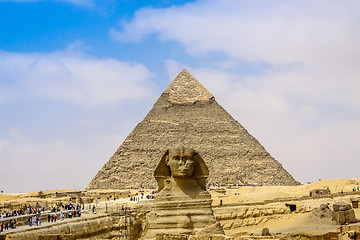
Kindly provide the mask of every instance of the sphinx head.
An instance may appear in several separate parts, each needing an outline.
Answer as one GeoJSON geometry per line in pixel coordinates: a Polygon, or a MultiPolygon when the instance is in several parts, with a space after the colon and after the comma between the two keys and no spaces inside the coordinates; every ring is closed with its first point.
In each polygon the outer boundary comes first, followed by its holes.
{"type": "Polygon", "coordinates": [[[209,175],[208,169],[205,163],[201,157],[197,152],[192,149],[181,146],[182,147],[177,147],[169,148],[164,154],[154,172],[154,176],[158,183],[159,187],[159,191],[164,188],[164,181],[171,177],[175,179],[187,179],[191,178],[195,179],[198,185],[206,191],[206,180],[209,175]]]}
{"type": "Polygon", "coordinates": [[[189,178],[193,175],[194,169],[195,164],[197,159],[194,157],[195,153],[195,151],[190,148],[181,147],[177,148],[171,148],[168,150],[168,154],[166,158],[166,164],[170,169],[170,173],[173,178],[189,178]]]}

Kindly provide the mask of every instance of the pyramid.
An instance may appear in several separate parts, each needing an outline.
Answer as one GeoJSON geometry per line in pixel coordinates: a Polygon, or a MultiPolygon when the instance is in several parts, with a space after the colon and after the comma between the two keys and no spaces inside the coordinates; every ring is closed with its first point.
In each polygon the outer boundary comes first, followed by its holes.
{"type": "Polygon", "coordinates": [[[208,180],[208,184],[281,185],[295,185],[299,184],[265,149],[253,136],[216,102],[214,96],[203,86],[186,70],[182,70],[155,103],[153,107],[143,120],[137,125],[109,160],[88,185],[87,189],[117,189],[147,187],[157,187],[153,174],[155,169],[163,154],[169,147],[181,145],[192,148],[200,154],[209,168],[210,175],[208,180]]]}

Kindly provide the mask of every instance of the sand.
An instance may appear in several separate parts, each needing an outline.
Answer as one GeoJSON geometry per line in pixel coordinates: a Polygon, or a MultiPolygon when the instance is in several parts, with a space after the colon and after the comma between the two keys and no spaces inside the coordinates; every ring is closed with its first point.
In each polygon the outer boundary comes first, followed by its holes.
{"type": "MultiPolygon", "coordinates": [[[[360,191],[355,195],[345,194],[349,193],[353,194],[353,188],[360,185],[360,178],[354,179],[341,179],[321,180],[304,185],[294,186],[245,186],[237,188],[226,188],[226,193],[220,193],[214,190],[210,191],[214,200],[213,205],[219,205],[220,199],[223,200],[223,205],[229,204],[250,203],[254,204],[263,202],[266,200],[273,200],[273,201],[292,198],[297,199],[304,196],[309,196],[310,191],[316,189],[324,189],[328,188],[334,193],[344,192],[344,197],[340,196],[335,199],[340,200],[344,199],[348,202],[351,197],[356,197],[360,198],[360,191]]],[[[241,231],[237,230],[229,230],[228,234],[235,236],[245,235],[249,234],[260,235],[262,229],[266,227],[270,229],[271,234],[276,235],[293,234],[302,233],[319,235],[336,231],[337,227],[330,219],[320,219],[316,217],[310,212],[304,213],[294,213],[288,214],[284,217],[271,219],[264,223],[248,227],[242,227],[241,231]]],[[[122,205],[132,207],[138,202],[132,201],[127,197],[114,200],[106,201],[106,197],[115,192],[129,193],[132,196],[141,196],[140,191],[135,189],[123,190],[109,190],[94,190],[88,191],[89,195],[97,194],[103,199],[98,199],[98,207],[110,207],[112,206],[117,208],[122,205]]],[[[26,203],[24,202],[45,201],[36,197],[39,192],[32,192],[24,194],[0,194],[0,205],[9,202],[26,203]]],[[[68,192],[69,196],[74,192],[80,190],[63,189],[57,190],[44,191],[43,194],[53,194],[56,192],[61,193],[68,192]]],[[[151,194],[154,189],[144,189],[144,196],[151,194]]],[[[52,203],[58,200],[58,198],[48,198],[44,200],[52,203]]],[[[360,219],[360,209],[355,209],[356,218],[360,219]]]]}
{"type": "Polygon", "coordinates": [[[239,188],[233,189],[226,189],[226,194],[217,193],[216,191],[211,191],[214,200],[223,199],[223,204],[243,202],[246,203],[262,202],[265,200],[271,200],[285,198],[292,198],[290,197],[298,198],[304,196],[309,196],[310,190],[317,189],[324,189],[329,188],[332,193],[339,193],[342,189],[344,193],[345,192],[352,192],[353,187],[360,186],[360,178],[353,179],[341,179],[321,180],[304,185],[294,186],[244,186],[239,188]]]}

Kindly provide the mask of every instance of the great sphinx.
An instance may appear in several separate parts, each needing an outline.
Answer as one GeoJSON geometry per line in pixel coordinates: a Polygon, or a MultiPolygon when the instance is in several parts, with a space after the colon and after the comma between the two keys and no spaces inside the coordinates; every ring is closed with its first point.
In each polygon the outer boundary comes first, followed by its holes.
{"type": "Polygon", "coordinates": [[[169,148],[164,154],[154,172],[154,176],[158,184],[158,192],[153,201],[141,207],[148,210],[145,224],[143,224],[142,239],[151,239],[155,238],[157,234],[178,234],[201,235],[224,235],[223,230],[214,215],[211,206],[211,195],[206,189],[206,181],[209,174],[207,166],[199,154],[191,148],[179,147],[169,148]]]}

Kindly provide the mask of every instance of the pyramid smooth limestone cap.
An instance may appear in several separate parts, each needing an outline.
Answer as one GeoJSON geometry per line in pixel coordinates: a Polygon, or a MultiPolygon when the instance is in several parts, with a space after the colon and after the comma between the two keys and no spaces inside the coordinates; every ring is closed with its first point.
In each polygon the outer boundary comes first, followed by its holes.
{"type": "Polygon", "coordinates": [[[214,98],[212,94],[195,78],[184,68],[170,84],[164,92],[164,93],[168,93],[169,99],[168,99],[171,103],[176,104],[191,104],[197,102],[208,102],[209,100],[214,98]]]}

